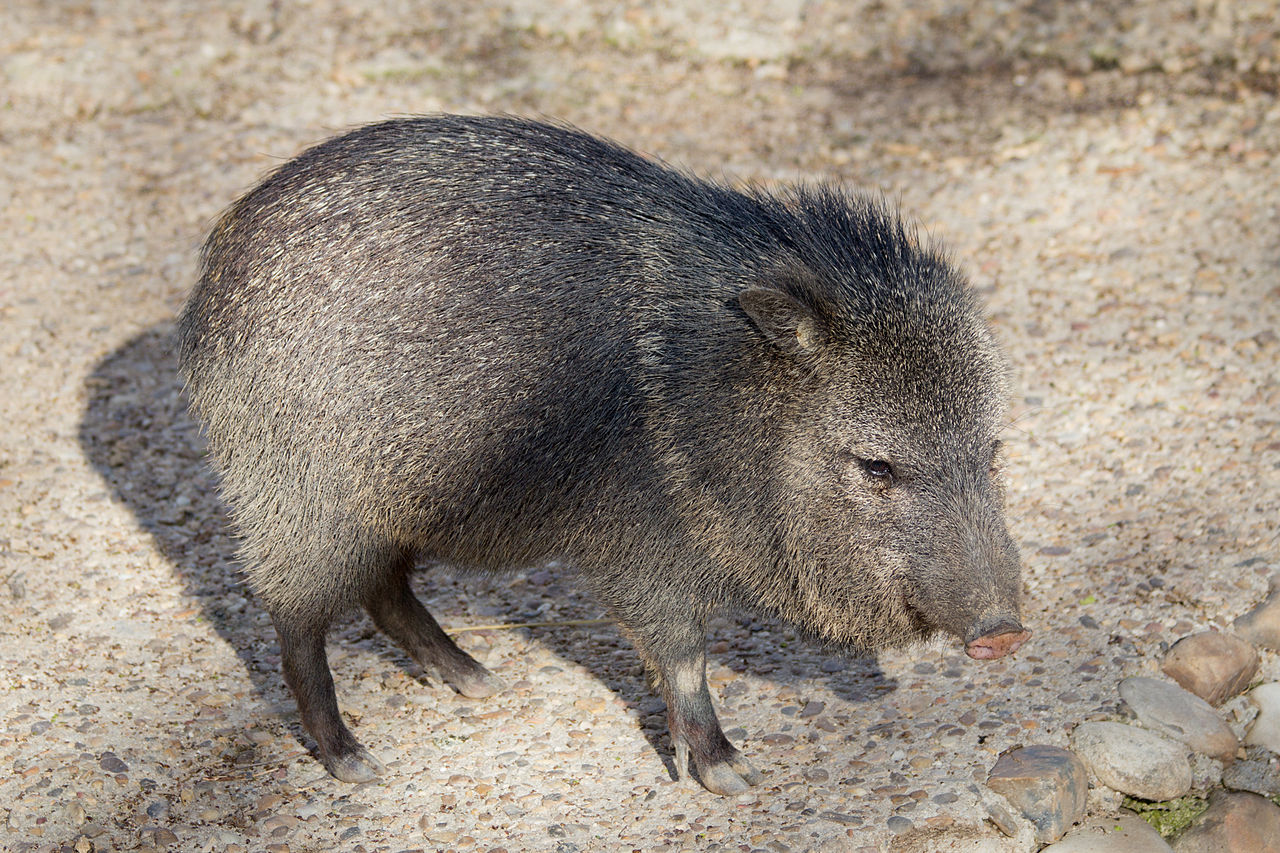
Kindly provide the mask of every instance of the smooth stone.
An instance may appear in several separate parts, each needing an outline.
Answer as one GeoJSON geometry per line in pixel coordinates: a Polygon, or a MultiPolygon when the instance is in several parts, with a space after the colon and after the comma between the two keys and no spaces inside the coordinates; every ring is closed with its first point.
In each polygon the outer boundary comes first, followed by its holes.
{"type": "Polygon", "coordinates": [[[1095,818],[1068,833],[1063,839],[1044,848],[1040,853],[1171,853],[1172,849],[1156,830],[1138,816],[1126,813],[1114,819],[1095,818]]]}
{"type": "Polygon", "coordinates": [[[149,842],[152,846],[157,847],[166,846],[178,843],[179,839],[172,831],[165,827],[152,826],[144,827],[140,832],[140,838],[145,842],[149,842]]]}
{"type": "Polygon", "coordinates": [[[1252,690],[1247,697],[1258,710],[1257,716],[1244,738],[1245,744],[1262,746],[1274,753],[1280,754],[1280,681],[1260,685],[1252,690]]]}
{"type": "Polygon", "coordinates": [[[1176,853],[1257,853],[1280,850],[1280,807],[1255,794],[1218,791],[1211,796],[1209,809],[1175,841],[1173,847],[1176,853]]]}
{"type": "Polygon", "coordinates": [[[1129,677],[1119,684],[1119,693],[1146,728],[1186,744],[1195,751],[1227,764],[1234,760],[1238,742],[1231,730],[1209,703],[1174,683],[1150,677],[1129,677]]]}
{"type": "Polygon", "coordinates": [[[1072,734],[1072,746],[1094,776],[1107,787],[1140,799],[1160,802],[1173,799],[1188,793],[1192,782],[1192,771],[1183,746],[1159,735],[1136,727],[1114,722],[1086,722],[1078,725],[1072,734]]]}
{"type": "Polygon", "coordinates": [[[1268,595],[1259,605],[1249,612],[1236,619],[1233,625],[1234,632],[1244,639],[1256,645],[1274,650],[1280,650],[1280,574],[1275,574],[1270,577],[1268,595]]]}
{"type": "Polygon", "coordinates": [[[910,819],[895,815],[888,818],[887,825],[890,832],[896,834],[901,834],[913,829],[913,823],[910,819]]]}
{"type": "Polygon", "coordinates": [[[1252,645],[1233,635],[1210,631],[1191,635],[1180,640],[1169,651],[1162,666],[1164,673],[1189,691],[1215,706],[1246,688],[1259,669],[1259,654],[1252,645]]]}
{"type": "Polygon", "coordinates": [[[988,776],[987,786],[1002,795],[1034,825],[1038,843],[1057,841],[1074,824],[1084,817],[1087,802],[1088,772],[1082,760],[1069,750],[1050,745],[1034,745],[1011,750],[1001,755],[988,776]]]}

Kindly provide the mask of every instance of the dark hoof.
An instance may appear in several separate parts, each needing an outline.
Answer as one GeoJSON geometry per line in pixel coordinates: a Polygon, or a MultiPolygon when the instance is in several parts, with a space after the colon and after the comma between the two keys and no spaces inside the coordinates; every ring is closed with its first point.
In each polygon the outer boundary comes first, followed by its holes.
{"type": "Polygon", "coordinates": [[[757,769],[752,764],[746,757],[739,753],[729,763],[731,768],[743,778],[749,785],[754,786],[760,784],[764,778],[763,774],[757,769]]]}
{"type": "Polygon", "coordinates": [[[486,698],[499,692],[505,688],[505,683],[477,663],[477,670],[472,672],[455,674],[445,678],[458,693],[467,698],[476,699],[486,698]]]}
{"type": "Polygon", "coordinates": [[[742,775],[737,772],[726,762],[705,767],[698,768],[697,774],[700,782],[707,790],[720,795],[735,795],[748,791],[751,785],[742,775]]]}
{"type": "Polygon", "coordinates": [[[341,781],[351,783],[361,783],[371,781],[381,775],[385,770],[385,766],[363,747],[358,747],[355,751],[338,756],[323,758],[324,765],[331,775],[341,781]]]}
{"type": "MultiPolygon", "coordinates": [[[[694,762],[694,776],[708,790],[719,795],[734,795],[743,793],[763,781],[763,776],[740,751],[734,750],[733,754],[727,758],[717,761],[694,762]]],[[[689,750],[686,744],[679,742],[676,746],[676,764],[678,776],[689,776],[689,750]]]]}

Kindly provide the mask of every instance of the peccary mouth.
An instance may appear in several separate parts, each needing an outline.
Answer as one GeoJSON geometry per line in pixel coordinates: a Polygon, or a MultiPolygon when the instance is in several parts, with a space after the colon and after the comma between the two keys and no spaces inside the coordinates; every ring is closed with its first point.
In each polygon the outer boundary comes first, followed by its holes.
{"type": "Polygon", "coordinates": [[[1030,638],[1031,632],[1016,621],[1009,619],[1003,619],[977,637],[966,641],[965,651],[971,658],[979,660],[994,660],[1013,653],[1030,638]]]}

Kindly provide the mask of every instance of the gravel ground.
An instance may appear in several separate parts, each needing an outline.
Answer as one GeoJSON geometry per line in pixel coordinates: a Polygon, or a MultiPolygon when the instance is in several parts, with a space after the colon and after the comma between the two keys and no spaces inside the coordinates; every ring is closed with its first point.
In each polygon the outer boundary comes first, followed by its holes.
{"type": "MultiPolygon", "coordinates": [[[[976,838],[1024,851],[984,820],[983,782],[998,753],[1020,742],[1064,745],[1075,723],[1115,716],[1121,677],[1155,673],[1166,644],[1191,631],[1226,626],[1265,594],[1266,576],[1280,568],[1280,181],[1280,26],[1271,0],[1178,0],[1061,4],[1008,0],[972,12],[945,0],[643,4],[628,8],[602,0],[238,3],[9,1],[0,15],[0,689],[0,847],[6,850],[360,851],[445,850],[932,850],[976,838]],[[511,688],[481,704],[431,684],[359,614],[338,625],[330,646],[340,697],[361,739],[390,766],[384,781],[352,788],[328,778],[310,754],[280,676],[274,632],[241,583],[196,428],[183,409],[169,344],[172,320],[193,277],[195,252],[213,216],[273,165],[335,131],[388,116],[439,110],[553,115],[702,172],[762,183],[828,176],[886,193],[949,245],[981,289],[1019,375],[1009,433],[1012,530],[1024,549],[1032,642],[1013,659],[978,665],[952,643],[847,662],[769,622],[726,617],[711,635],[710,679],[725,725],[769,777],[759,789],[727,800],[671,779],[664,716],[627,644],[610,625],[470,631],[459,639],[511,688]]],[[[599,616],[568,570],[552,565],[494,580],[423,578],[419,589],[446,627],[599,616]]],[[[1094,792],[1092,815],[1114,815],[1118,803],[1094,792]]],[[[1263,678],[1280,678],[1277,655],[1264,653],[1263,678]]]]}

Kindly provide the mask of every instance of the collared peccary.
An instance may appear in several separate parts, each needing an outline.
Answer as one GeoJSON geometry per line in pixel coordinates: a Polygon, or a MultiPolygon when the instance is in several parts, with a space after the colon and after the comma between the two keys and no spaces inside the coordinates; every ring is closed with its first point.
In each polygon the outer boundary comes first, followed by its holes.
{"type": "Polygon", "coordinates": [[[477,571],[517,570],[557,556],[576,568],[637,648],[666,701],[677,768],[720,794],[741,791],[761,776],[722,733],[705,681],[705,624],[721,608],[745,608],[781,617],[822,641],[858,652],[906,644],[942,631],[960,638],[973,658],[997,658],[1021,645],[1019,558],[1003,519],[998,467],[1005,366],[972,292],[939,252],[921,244],[885,204],[824,185],[775,194],[705,182],[568,127],[520,119],[436,116],[379,123],[325,142],[285,164],[225,212],[206,241],[199,280],[180,320],[181,366],[237,527],[248,579],[277,626],[285,676],[326,768],[341,780],[366,780],[381,768],[342,722],[323,642],[336,613],[358,604],[425,669],[471,698],[489,695],[501,685],[483,666],[456,647],[410,590],[408,575],[418,561],[477,571]]]}

